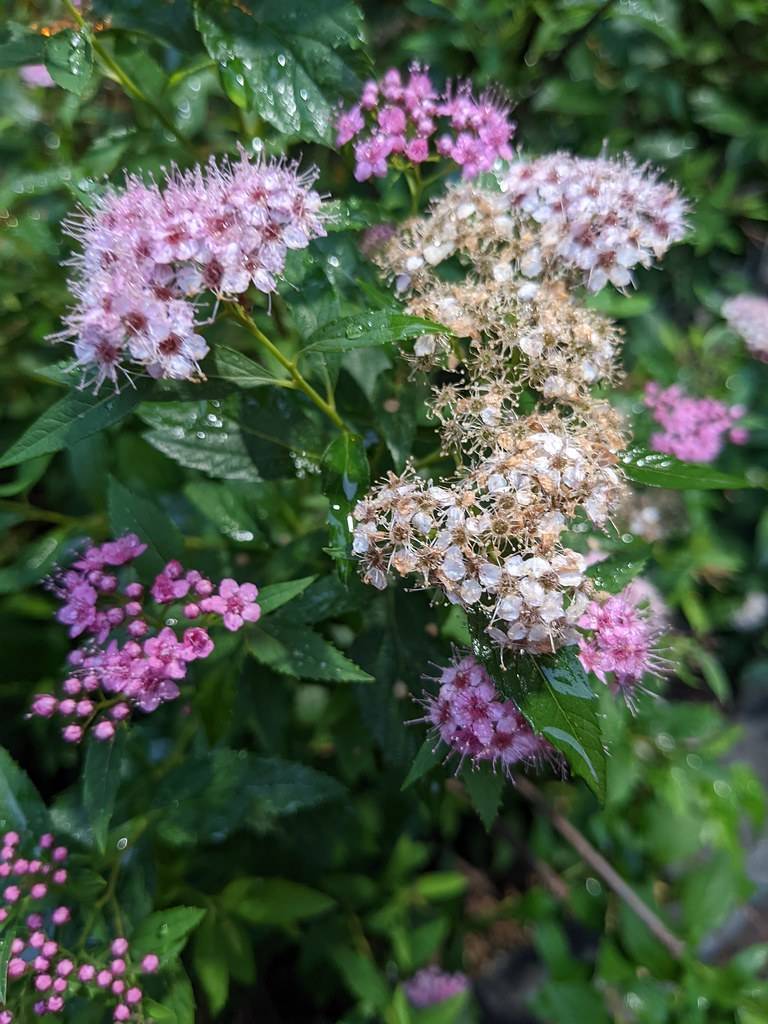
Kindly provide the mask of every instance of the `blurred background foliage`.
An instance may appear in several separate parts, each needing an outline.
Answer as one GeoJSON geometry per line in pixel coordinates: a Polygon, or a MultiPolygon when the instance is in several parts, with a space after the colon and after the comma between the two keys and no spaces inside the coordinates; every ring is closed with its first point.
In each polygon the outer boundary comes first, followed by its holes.
{"type": "MultiPolygon", "coordinates": [[[[540,787],[684,940],[689,952],[674,958],[535,808],[508,786],[499,820],[486,834],[460,782],[439,772],[400,792],[421,736],[401,724],[415,715],[406,695],[458,637],[451,617],[419,595],[397,593],[374,601],[339,586],[326,555],[325,509],[312,474],[255,482],[245,441],[218,442],[209,424],[227,414],[227,398],[212,391],[197,403],[150,403],[124,424],[8,471],[0,478],[1,739],[54,806],[58,828],[78,832],[71,818],[78,754],[46,739],[46,724],[21,722],[30,694],[57,678],[67,646],[38,581],[81,537],[109,531],[109,474],[182,528],[187,560],[214,573],[233,571],[270,583],[312,574],[320,578],[284,612],[283,628],[313,629],[377,678],[371,686],[329,686],[240,651],[214,660],[192,700],[191,729],[168,707],[134,733],[128,756],[134,772],[149,774],[179,744],[184,768],[149,795],[140,785],[121,793],[116,819],[131,837],[149,812],[165,818],[163,827],[137,842],[119,893],[129,919],[182,900],[209,910],[185,955],[200,1008],[179,1020],[447,1024],[451,1021],[676,1024],[756,1024],[768,1019],[768,931],[759,914],[736,910],[764,894],[768,873],[747,865],[745,839],[761,834],[764,790],[751,769],[726,760],[744,721],[749,727],[740,749],[763,775],[768,656],[765,628],[737,632],[732,617],[748,592],[766,590],[768,523],[763,491],[688,493],[669,506],[667,536],[653,544],[656,582],[675,613],[671,653],[681,665],[661,700],[644,699],[638,717],[605,700],[605,736],[610,749],[608,799],[601,809],[582,785],[545,780],[540,787]],[[435,957],[478,978],[477,1006],[462,998],[428,1013],[409,1010],[399,982],[435,957]],[[229,756],[247,750],[322,773],[323,782],[297,778],[293,804],[246,800],[250,761],[229,756]]],[[[259,6],[265,37],[295,56],[294,20],[318,28],[327,13],[342,14],[344,70],[314,98],[315,128],[269,116],[237,59],[212,61],[189,0],[96,0],[87,13],[105,49],[140,87],[140,99],[108,76],[84,73],[80,91],[28,88],[15,71],[16,24],[54,33],[69,16],[63,4],[6,0],[0,47],[0,148],[0,439],[3,449],[62,392],[48,368],[62,355],[46,341],[67,303],[61,219],[110,175],[202,160],[256,137],[266,152],[289,153],[319,165],[323,190],[395,211],[402,198],[397,185],[356,185],[349,160],[327,147],[332,108],[368,71],[419,60],[439,78],[471,77],[510,96],[523,152],[621,153],[658,164],[692,199],[691,236],[657,270],[638,273],[638,291],[599,300],[627,331],[625,407],[643,440],[650,429],[638,397],[648,378],[746,405],[751,441],[724,454],[723,469],[764,475],[768,437],[765,403],[768,369],[749,359],[718,317],[723,298],[747,289],[765,293],[768,143],[768,5],[762,0],[486,0],[365,2],[363,19],[343,0],[267,0],[259,6]]],[[[357,251],[354,232],[341,232],[316,247],[313,266],[298,262],[283,299],[290,328],[309,333],[319,318],[317,294],[345,312],[365,280],[371,296],[378,285],[357,251]]],[[[341,405],[364,408],[394,459],[427,427],[408,374],[385,354],[381,364],[347,365],[338,385],[341,405]]],[[[229,4],[198,5],[228,19],[229,4]]],[[[109,871],[109,853],[92,865],[96,875],[109,871]]],[[[254,407],[254,417],[281,413],[254,407]]]]}

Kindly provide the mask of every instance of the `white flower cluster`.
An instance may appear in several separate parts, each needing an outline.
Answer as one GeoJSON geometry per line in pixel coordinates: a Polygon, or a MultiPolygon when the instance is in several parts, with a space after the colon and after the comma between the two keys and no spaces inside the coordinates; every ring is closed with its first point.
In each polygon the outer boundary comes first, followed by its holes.
{"type": "Polygon", "coordinates": [[[768,362],[768,298],[749,294],[740,294],[723,303],[722,312],[730,327],[743,338],[752,356],[762,361],[768,362]]]}

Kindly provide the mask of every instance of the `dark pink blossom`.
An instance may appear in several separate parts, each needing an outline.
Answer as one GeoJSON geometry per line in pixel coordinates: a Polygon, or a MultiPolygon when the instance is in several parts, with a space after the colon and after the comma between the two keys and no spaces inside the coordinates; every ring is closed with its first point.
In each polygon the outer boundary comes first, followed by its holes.
{"type": "Polygon", "coordinates": [[[219,583],[218,594],[201,600],[201,608],[206,612],[211,612],[222,616],[224,626],[231,631],[237,631],[247,622],[257,622],[262,611],[256,601],[258,590],[252,583],[238,584],[234,579],[226,578],[219,583]]]}

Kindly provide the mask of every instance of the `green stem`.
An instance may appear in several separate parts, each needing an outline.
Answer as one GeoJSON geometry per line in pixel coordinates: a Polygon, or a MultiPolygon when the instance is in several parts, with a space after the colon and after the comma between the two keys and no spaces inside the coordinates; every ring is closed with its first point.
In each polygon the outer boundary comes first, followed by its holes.
{"type": "Polygon", "coordinates": [[[233,303],[231,307],[234,316],[240,323],[280,364],[289,374],[294,382],[296,388],[304,393],[340,431],[347,432],[348,428],[337,412],[331,395],[327,402],[304,377],[293,360],[288,359],[281,351],[260,329],[253,320],[239,304],[233,303]]]}
{"type": "Polygon", "coordinates": [[[99,515],[81,517],[73,516],[45,509],[40,509],[25,502],[8,499],[0,499],[0,510],[23,515],[26,520],[52,523],[57,525],[78,526],[96,525],[102,522],[103,517],[99,515]]]}
{"type": "Polygon", "coordinates": [[[415,166],[413,169],[407,168],[404,172],[404,176],[410,192],[411,198],[411,215],[414,216],[418,215],[421,196],[423,188],[419,166],[415,166]]]}
{"type": "Polygon", "coordinates": [[[146,105],[166,129],[193,155],[195,154],[189,140],[185,138],[168,115],[149,98],[143,90],[123,68],[91,30],[81,13],[74,5],[71,0],[64,0],[64,5],[77,24],[80,30],[87,33],[94,52],[98,57],[102,65],[107,69],[128,95],[146,105]]]}

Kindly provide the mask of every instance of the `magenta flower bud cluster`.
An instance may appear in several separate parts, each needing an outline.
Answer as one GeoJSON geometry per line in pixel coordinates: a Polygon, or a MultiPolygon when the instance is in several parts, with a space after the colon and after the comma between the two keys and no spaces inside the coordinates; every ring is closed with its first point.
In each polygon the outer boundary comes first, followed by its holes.
{"type": "MultiPolygon", "coordinates": [[[[9,831],[3,835],[0,850],[0,929],[4,926],[16,907],[37,903],[50,898],[55,888],[65,884],[69,876],[65,865],[70,853],[65,846],[57,844],[54,836],[48,833],[39,837],[28,857],[19,852],[21,838],[17,832],[9,831]]],[[[53,912],[54,923],[64,923],[69,917],[69,911],[64,907],[58,907],[53,912]]]]}
{"type": "Polygon", "coordinates": [[[199,361],[208,353],[208,345],[199,332],[195,297],[208,292],[221,299],[232,299],[253,287],[267,295],[275,290],[289,250],[305,248],[311,239],[325,235],[320,195],[310,187],[317,176],[313,170],[301,176],[293,162],[253,160],[241,147],[239,162],[211,160],[205,168],[167,172],[162,187],[128,175],[124,189],[110,189],[98,199],[92,212],[84,211],[64,224],[68,232],[80,243],[82,251],[71,260],[74,271],[69,287],[77,302],[65,319],[65,329],[53,339],[73,342],[77,363],[93,373],[96,388],[107,378],[116,383],[118,372],[126,361],[159,378],[200,379],[199,361]]]}
{"type": "Polygon", "coordinates": [[[208,629],[219,622],[229,631],[236,631],[260,617],[256,586],[226,578],[216,584],[196,570],[187,570],[177,561],[169,562],[147,590],[141,582],[121,582],[114,570],[132,563],[147,547],[132,533],[119,539],[87,547],[80,558],[49,581],[49,587],[63,603],[56,616],[73,638],[84,637],[80,647],[69,655],[69,674],[62,684],[62,695],[38,694],[31,704],[31,714],[48,719],[56,714],[69,720],[62,730],[66,742],[79,742],[90,728],[95,739],[107,742],[115,735],[116,724],[129,718],[135,708],[152,713],[160,704],[177,698],[191,663],[209,657],[215,646],[208,629]],[[158,627],[171,604],[176,606],[173,619],[158,627]],[[184,632],[175,628],[181,618],[184,632]]]}
{"type": "Polygon", "coordinates": [[[418,166],[429,159],[448,158],[461,167],[463,178],[472,178],[492,168],[498,158],[512,159],[510,144],[516,126],[509,118],[509,107],[488,91],[475,98],[467,81],[439,94],[426,69],[413,63],[405,79],[395,67],[387,71],[380,81],[366,81],[358,104],[340,114],[337,123],[337,145],[343,145],[355,139],[355,179],[365,181],[372,177],[385,177],[394,157],[418,166]]]}
{"type": "MultiPolygon", "coordinates": [[[[66,916],[57,918],[55,911],[49,924],[44,916],[35,912],[26,916],[23,928],[18,925],[16,934],[12,941],[7,971],[9,984],[8,995],[12,1000],[16,995],[14,983],[26,983],[34,995],[33,1012],[39,1016],[62,1013],[69,999],[82,998],[101,1001],[110,1009],[113,1021],[142,1020],[143,990],[137,982],[137,975],[154,973],[159,967],[159,958],[153,953],[145,955],[139,964],[132,962],[128,940],[122,937],[116,938],[102,956],[84,959],[66,950],[60,942],[48,937],[53,926],[65,924],[70,919],[68,909],[66,916]]],[[[11,1024],[17,1018],[9,1008],[0,1011],[0,1024],[11,1024]]]]}
{"type": "Polygon", "coordinates": [[[603,682],[622,694],[630,705],[635,690],[647,673],[660,673],[664,664],[653,648],[664,629],[663,611],[656,602],[653,588],[637,585],[641,581],[635,581],[619,594],[591,602],[579,623],[580,628],[588,632],[579,640],[579,658],[584,669],[592,672],[603,682]]]}
{"type": "Polygon", "coordinates": [[[743,338],[751,355],[760,361],[768,362],[768,298],[749,294],[740,294],[723,303],[722,313],[732,330],[743,338]]]}
{"type": "Polygon", "coordinates": [[[651,382],[646,385],[644,398],[645,404],[652,412],[653,418],[664,430],[652,433],[650,444],[654,450],[675,456],[685,461],[705,463],[712,462],[722,451],[726,437],[736,444],[744,444],[748,438],[748,431],[735,425],[745,412],[744,407],[738,405],[728,406],[714,398],[697,398],[687,395],[678,384],[662,389],[659,384],[651,382]]]}
{"type": "Polygon", "coordinates": [[[502,188],[511,209],[526,213],[540,228],[540,241],[528,248],[520,262],[520,270],[527,277],[538,277],[549,262],[556,262],[582,275],[589,290],[597,292],[609,282],[621,290],[632,283],[631,270],[637,265],[648,267],[686,234],[687,205],[675,186],[660,182],[647,166],[638,167],[628,158],[617,160],[602,158],[586,159],[559,152],[530,161],[515,161],[502,179],[502,188]]]}
{"type": "Polygon", "coordinates": [[[431,725],[438,740],[460,755],[460,764],[467,758],[474,763],[487,762],[507,773],[516,764],[536,765],[543,760],[557,757],[549,743],[534,733],[515,703],[500,696],[494,682],[485,669],[473,656],[466,656],[441,670],[437,694],[427,693],[421,700],[426,712],[423,720],[431,725]]]}
{"type": "Polygon", "coordinates": [[[407,997],[412,1006],[419,1009],[438,1004],[467,990],[469,986],[469,979],[461,972],[451,973],[443,972],[436,964],[422,969],[404,984],[404,988],[407,997]]]}

